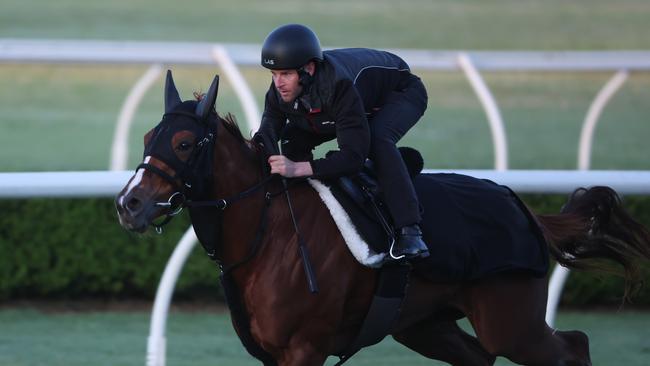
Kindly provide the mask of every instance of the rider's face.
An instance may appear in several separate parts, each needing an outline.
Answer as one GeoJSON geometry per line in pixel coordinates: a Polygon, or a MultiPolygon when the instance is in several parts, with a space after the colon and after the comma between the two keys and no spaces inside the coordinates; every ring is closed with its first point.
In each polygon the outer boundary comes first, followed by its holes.
{"type": "Polygon", "coordinates": [[[300,94],[302,87],[299,82],[299,76],[296,70],[271,70],[273,80],[275,88],[279,92],[281,97],[283,101],[287,103],[292,101],[296,99],[300,94]]]}
{"type": "MultiPolygon", "coordinates": [[[[299,81],[300,78],[298,72],[294,69],[286,69],[284,70],[271,70],[274,85],[284,102],[287,103],[291,102],[297,98],[302,92],[302,86],[299,81]]],[[[303,70],[312,75],[316,72],[315,62],[311,61],[303,66],[303,70]]]]}

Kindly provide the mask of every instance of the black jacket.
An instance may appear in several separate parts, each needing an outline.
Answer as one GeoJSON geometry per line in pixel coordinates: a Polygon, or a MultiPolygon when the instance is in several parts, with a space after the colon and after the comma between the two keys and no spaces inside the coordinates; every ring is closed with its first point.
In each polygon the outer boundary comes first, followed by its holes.
{"type": "Polygon", "coordinates": [[[304,87],[303,94],[292,103],[284,103],[272,83],[265,97],[265,107],[259,132],[276,143],[281,137],[282,130],[287,123],[294,127],[317,135],[325,141],[336,138],[340,150],[329,155],[325,158],[310,161],[315,178],[328,178],[355,173],[359,171],[368,155],[370,147],[370,131],[367,120],[372,119],[372,114],[384,104],[388,95],[393,91],[404,89],[411,77],[409,66],[400,57],[387,52],[368,49],[355,48],[324,51],[324,61],[318,64],[311,84],[304,87]]]}

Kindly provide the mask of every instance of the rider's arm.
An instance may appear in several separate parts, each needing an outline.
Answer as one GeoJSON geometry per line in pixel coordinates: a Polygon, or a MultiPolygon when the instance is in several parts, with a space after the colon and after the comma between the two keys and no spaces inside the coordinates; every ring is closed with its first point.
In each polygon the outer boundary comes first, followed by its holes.
{"type": "Polygon", "coordinates": [[[268,162],[271,168],[271,174],[279,174],[285,177],[308,177],[313,175],[313,173],[310,162],[295,162],[286,157],[282,155],[273,155],[268,158],[268,162]]]}
{"type": "Polygon", "coordinates": [[[331,108],[333,114],[335,118],[337,141],[339,150],[330,154],[326,158],[312,160],[311,167],[315,178],[329,178],[356,173],[361,170],[369,152],[370,146],[370,131],[361,99],[350,80],[341,80],[337,84],[331,108]]]}

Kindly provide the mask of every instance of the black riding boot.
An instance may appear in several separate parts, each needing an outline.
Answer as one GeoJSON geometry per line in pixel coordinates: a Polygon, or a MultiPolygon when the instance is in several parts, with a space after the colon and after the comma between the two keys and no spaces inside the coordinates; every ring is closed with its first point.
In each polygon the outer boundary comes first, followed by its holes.
{"type": "Polygon", "coordinates": [[[406,226],[401,228],[396,241],[390,249],[390,254],[393,259],[422,259],[429,256],[428,248],[422,239],[422,233],[420,227],[416,224],[414,225],[406,226]]]}

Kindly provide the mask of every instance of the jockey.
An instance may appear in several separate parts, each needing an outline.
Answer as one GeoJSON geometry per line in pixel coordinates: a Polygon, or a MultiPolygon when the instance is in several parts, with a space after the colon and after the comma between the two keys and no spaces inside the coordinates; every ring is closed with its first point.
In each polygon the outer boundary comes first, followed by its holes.
{"type": "Polygon", "coordinates": [[[391,250],[392,257],[411,259],[428,257],[429,253],[423,240],[419,223],[421,219],[418,200],[406,167],[396,146],[401,137],[419,120],[427,106],[427,93],[420,79],[411,73],[408,65],[398,56],[383,51],[357,48],[322,51],[318,37],[306,26],[294,24],[277,27],[265,39],[261,54],[261,66],[271,70],[272,82],[265,98],[265,107],[259,131],[254,136],[255,141],[281,141],[282,155],[271,155],[268,159],[272,172],[287,177],[333,178],[360,172],[367,157],[374,161],[379,183],[384,193],[387,206],[397,229],[397,239],[391,250]],[[312,153],[313,147],[336,138],[339,150],[328,154],[324,159],[314,159],[312,153]]]}

